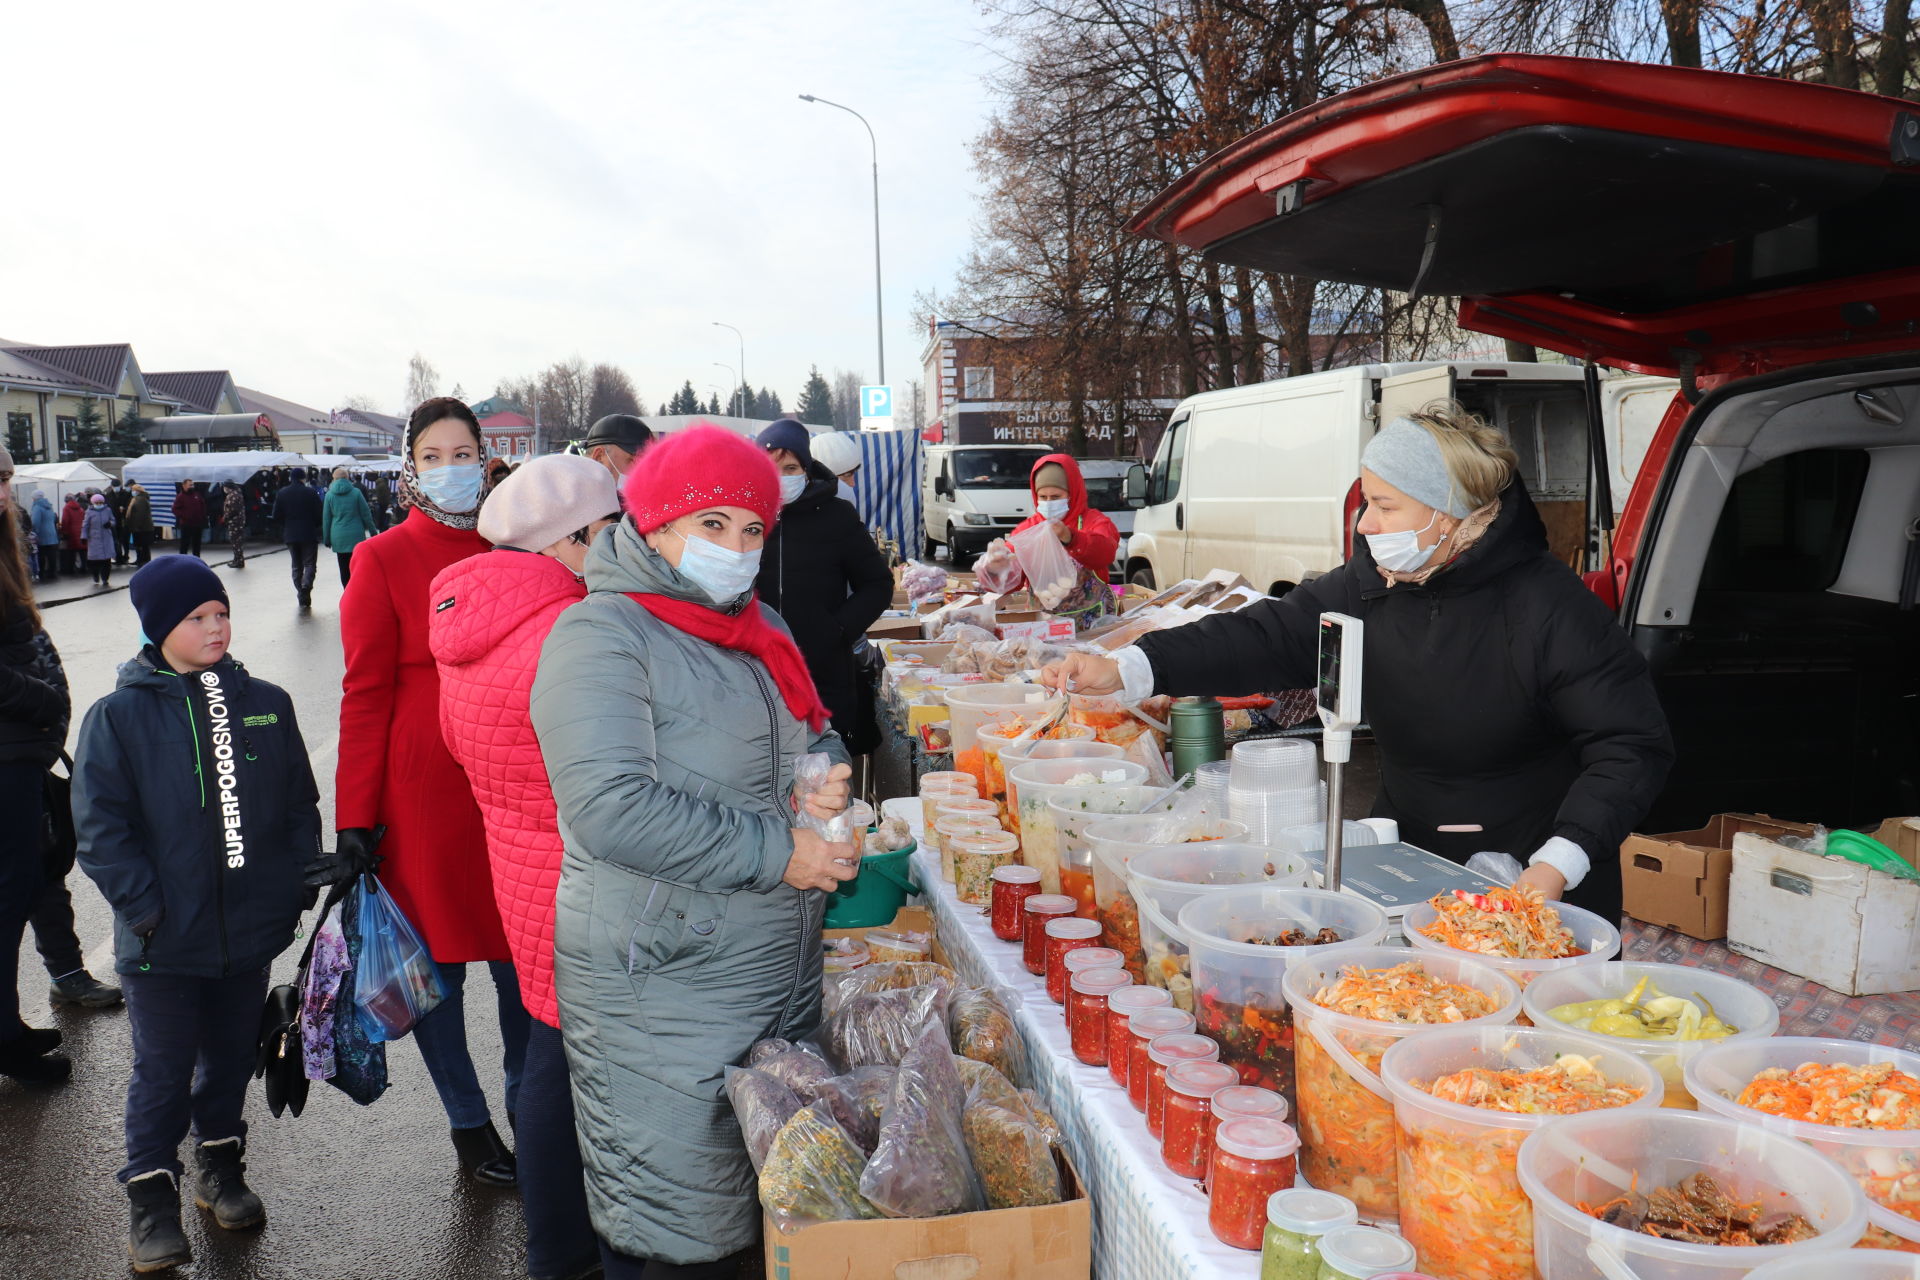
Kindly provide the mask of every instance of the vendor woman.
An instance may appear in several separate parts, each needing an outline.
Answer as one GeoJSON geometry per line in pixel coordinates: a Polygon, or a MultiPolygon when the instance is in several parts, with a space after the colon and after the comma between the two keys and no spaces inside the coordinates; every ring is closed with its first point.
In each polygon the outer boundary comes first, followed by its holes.
{"type": "Polygon", "coordinates": [[[1550,551],[1506,437],[1454,405],[1395,420],[1373,437],[1362,458],[1361,487],[1366,504],[1356,530],[1365,537],[1348,562],[1277,599],[1147,637],[1109,658],[1076,654],[1044,671],[1045,683],[1088,694],[1236,695],[1314,685],[1319,615],[1330,610],[1365,620],[1365,715],[1378,740],[1382,773],[1376,815],[1397,820],[1403,840],[1462,862],[1478,851],[1505,851],[1527,866],[1520,881],[1616,921],[1621,907],[1619,846],[1658,795],[1674,756],[1669,729],[1644,663],[1602,604],[1550,551]]]}
{"type": "Polygon", "coordinates": [[[1053,612],[1072,615],[1082,631],[1099,618],[1114,612],[1115,598],[1106,583],[1119,546],[1119,532],[1111,519],[1091,505],[1079,465],[1066,454],[1049,454],[1036,461],[1030,473],[1030,488],[1035,512],[1013,530],[1015,534],[1046,524],[1073,561],[1078,578],[1066,600],[1053,612]]]}

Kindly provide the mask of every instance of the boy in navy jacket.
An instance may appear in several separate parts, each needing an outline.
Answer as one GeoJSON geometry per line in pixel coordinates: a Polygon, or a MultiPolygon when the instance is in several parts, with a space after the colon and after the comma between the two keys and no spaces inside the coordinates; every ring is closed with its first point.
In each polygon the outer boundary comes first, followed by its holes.
{"type": "Polygon", "coordinates": [[[302,875],[319,851],[318,793],[290,699],[281,688],[253,677],[226,653],[230,635],[227,595],[217,574],[196,556],[169,556],[140,568],[129,585],[146,644],[120,668],[117,689],[91,707],[81,730],[73,775],[80,864],[115,910],[116,967],[123,981],[135,1052],[126,1110],[127,1164],[117,1173],[131,1201],[130,1253],[136,1272],[156,1271],[191,1261],[180,1223],[180,1143],[191,1127],[196,1139],[193,1197],[225,1229],[252,1227],[265,1218],[260,1201],[243,1181],[246,1126],[242,1115],[271,961],[288,946],[308,897],[302,875]]]}

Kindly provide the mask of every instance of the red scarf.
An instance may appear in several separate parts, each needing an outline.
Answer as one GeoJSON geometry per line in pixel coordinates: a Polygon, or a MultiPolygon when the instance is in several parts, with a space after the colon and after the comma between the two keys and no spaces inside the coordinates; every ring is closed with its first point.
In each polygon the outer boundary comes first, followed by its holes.
{"type": "Polygon", "coordinates": [[[818,734],[826,728],[831,714],[819,697],[816,686],[794,641],[786,632],[773,627],[763,618],[756,593],[736,616],[709,607],[656,594],[631,592],[623,593],[660,620],[693,637],[754,657],[768,668],[789,711],[818,734]]]}

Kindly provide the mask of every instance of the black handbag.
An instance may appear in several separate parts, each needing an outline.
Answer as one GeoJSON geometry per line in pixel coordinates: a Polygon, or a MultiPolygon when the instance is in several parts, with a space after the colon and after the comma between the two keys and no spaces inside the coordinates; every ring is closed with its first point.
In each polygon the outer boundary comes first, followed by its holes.
{"type": "Polygon", "coordinates": [[[351,878],[332,887],[322,905],[303,952],[293,982],[273,986],[266,995],[261,1016],[256,1049],[255,1077],[261,1079],[269,1109],[276,1119],[286,1110],[298,1118],[309,1096],[310,1082],[305,1072],[304,1043],[299,1021],[304,993],[321,924],[355,882],[351,878]]]}
{"type": "Polygon", "coordinates": [[[44,812],[42,840],[45,873],[48,881],[64,880],[75,866],[77,851],[77,835],[72,810],[72,784],[73,762],[64,750],[60,753],[60,762],[67,769],[64,776],[49,769],[43,775],[44,812]]]}

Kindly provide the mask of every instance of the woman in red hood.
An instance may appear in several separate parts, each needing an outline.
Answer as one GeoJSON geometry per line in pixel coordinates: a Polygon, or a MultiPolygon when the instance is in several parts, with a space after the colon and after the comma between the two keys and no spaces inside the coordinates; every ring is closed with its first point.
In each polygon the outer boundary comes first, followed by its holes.
{"type": "Polygon", "coordinates": [[[1118,549],[1119,533],[1111,519],[1088,504],[1084,480],[1075,461],[1064,454],[1048,454],[1036,462],[1029,477],[1035,513],[1014,529],[1010,537],[1044,524],[1049,527],[1080,570],[1080,580],[1066,600],[1059,602],[1053,612],[1074,617],[1078,629],[1084,630],[1097,619],[1113,611],[1114,597],[1108,585],[1108,574],[1118,549]]]}

